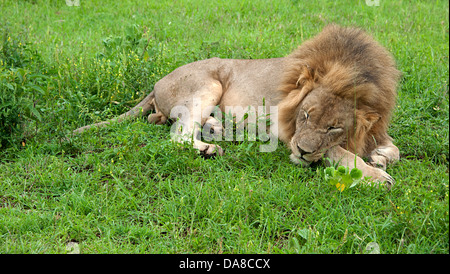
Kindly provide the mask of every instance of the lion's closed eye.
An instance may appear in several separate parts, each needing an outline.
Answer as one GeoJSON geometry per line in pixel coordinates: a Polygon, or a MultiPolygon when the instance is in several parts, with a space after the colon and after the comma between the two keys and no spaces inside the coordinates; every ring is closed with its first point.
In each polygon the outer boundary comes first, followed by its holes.
{"type": "Polygon", "coordinates": [[[340,127],[330,126],[327,129],[327,133],[333,134],[338,133],[339,133],[343,132],[343,128],[340,127]]]}

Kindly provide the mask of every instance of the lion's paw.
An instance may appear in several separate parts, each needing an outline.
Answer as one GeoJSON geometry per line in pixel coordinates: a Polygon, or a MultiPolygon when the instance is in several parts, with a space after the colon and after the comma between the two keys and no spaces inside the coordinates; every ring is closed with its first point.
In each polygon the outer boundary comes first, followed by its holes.
{"type": "Polygon", "coordinates": [[[206,158],[213,158],[216,156],[222,156],[224,153],[223,149],[218,145],[213,144],[209,144],[202,142],[196,142],[196,145],[195,143],[194,148],[198,149],[201,155],[206,158]]]}
{"type": "Polygon", "coordinates": [[[206,158],[218,156],[223,156],[224,153],[222,148],[218,145],[209,144],[207,149],[203,151],[202,152],[202,153],[206,158]]]}
{"type": "Polygon", "coordinates": [[[389,190],[395,183],[395,179],[383,170],[382,170],[378,168],[373,168],[373,166],[371,172],[368,173],[369,176],[371,176],[371,180],[375,183],[384,183],[384,184],[389,190]]]}
{"type": "Polygon", "coordinates": [[[377,168],[384,170],[386,170],[387,163],[387,159],[386,156],[381,153],[377,150],[374,150],[370,156],[369,159],[368,164],[369,164],[374,167],[377,168]]]}

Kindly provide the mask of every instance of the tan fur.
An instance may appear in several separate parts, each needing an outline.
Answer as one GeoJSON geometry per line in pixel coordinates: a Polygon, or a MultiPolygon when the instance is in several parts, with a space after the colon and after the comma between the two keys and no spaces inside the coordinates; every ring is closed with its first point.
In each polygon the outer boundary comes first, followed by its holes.
{"type": "MultiPolygon", "coordinates": [[[[357,165],[365,176],[371,176],[375,180],[393,183],[393,179],[384,170],[387,164],[399,158],[398,149],[392,144],[391,139],[386,133],[396,96],[396,87],[399,76],[394,60],[386,50],[361,30],[356,28],[343,28],[332,24],[315,37],[305,42],[289,56],[282,58],[255,60],[238,60],[214,58],[195,62],[180,67],[157,82],[153,92],[138,105],[128,112],[120,116],[118,121],[127,116],[136,116],[147,112],[153,108],[156,112],[147,117],[151,123],[162,124],[168,120],[178,118],[171,113],[180,106],[189,110],[190,117],[182,117],[187,121],[183,128],[190,134],[189,138],[177,138],[178,142],[193,141],[193,146],[205,155],[222,155],[223,151],[220,146],[206,143],[197,137],[201,126],[207,125],[220,133],[224,131],[216,117],[205,115],[197,124],[193,122],[194,110],[199,108],[203,113],[211,107],[218,106],[223,112],[229,106],[255,107],[262,106],[264,101],[267,110],[271,106],[278,106],[279,138],[288,145],[292,151],[291,160],[296,163],[307,164],[325,157],[333,161],[339,161],[350,167],[357,165]],[[359,156],[370,156],[370,165],[366,164],[359,156]]],[[[92,126],[87,126],[74,131],[80,132],[92,126]]],[[[93,126],[108,124],[104,122],[93,126]]]]}

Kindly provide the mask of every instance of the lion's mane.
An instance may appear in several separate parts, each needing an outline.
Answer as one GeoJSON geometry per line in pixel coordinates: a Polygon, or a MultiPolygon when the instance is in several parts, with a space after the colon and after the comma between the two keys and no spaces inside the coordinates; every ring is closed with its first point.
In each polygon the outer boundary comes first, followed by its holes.
{"type": "MultiPolygon", "coordinates": [[[[288,144],[295,132],[296,112],[300,103],[310,91],[320,86],[333,95],[354,101],[354,109],[350,110],[355,113],[355,123],[354,128],[348,131],[347,142],[341,146],[352,152],[362,155],[375,148],[377,142],[390,138],[386,133],[396,99],[396,89],[400,74],[394,60],[389,52],[361,29],[350,27],[345,28],[334,25],[329,25],[318,35],[302,44],[286,58],[285,68],[279,90],[282,96],[279,106],[280,139],[288,144]]],[[[321,108],[331,107],[322,104],[321,108]]]]}

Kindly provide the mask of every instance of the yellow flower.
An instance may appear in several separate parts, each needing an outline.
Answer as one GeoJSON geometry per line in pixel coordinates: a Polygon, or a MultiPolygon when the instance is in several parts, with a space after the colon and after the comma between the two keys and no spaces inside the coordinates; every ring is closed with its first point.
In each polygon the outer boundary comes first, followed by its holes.
{"type": "Polygon", "coordinates": [[[345,185],[343,184],[337,183],[336,186],[338,189],[338,190],[342,192],[345,188],[345,185]]]}

